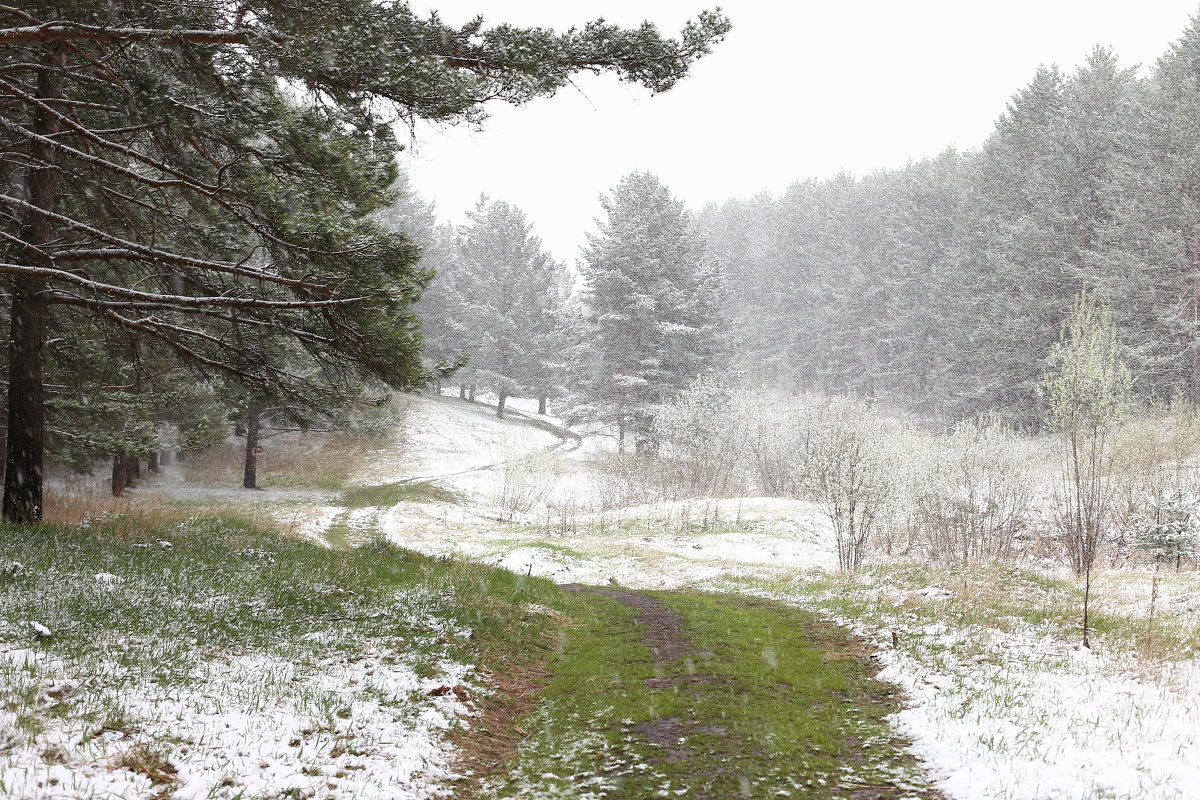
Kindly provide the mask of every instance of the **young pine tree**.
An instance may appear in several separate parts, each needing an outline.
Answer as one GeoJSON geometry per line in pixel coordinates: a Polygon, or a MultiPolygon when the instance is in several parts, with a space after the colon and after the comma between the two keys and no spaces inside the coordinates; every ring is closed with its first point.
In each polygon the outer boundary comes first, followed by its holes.
{"type": "Polygon", "coordinates": [[[472,357],[469,368],[478,384],[497,394],[497,415],[502,417],[508,397],[532,393],[544,398],[556,380],[556,354],[562,351],[560,288],[563,268],[542,250],[541,241],[533,235],[523,212],[511,204],[481,198],[469,216],[470,224],[461,230],[455,257],[455,272],[463,298],[469,308],[472,357]]]}

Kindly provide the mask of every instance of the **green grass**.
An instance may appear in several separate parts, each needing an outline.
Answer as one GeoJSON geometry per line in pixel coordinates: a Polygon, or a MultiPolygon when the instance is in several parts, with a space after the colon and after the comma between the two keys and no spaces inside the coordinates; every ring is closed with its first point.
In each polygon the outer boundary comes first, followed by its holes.
{"type": "Polygon", "coordinates": [[[425,502],[460,503],[462,498],[457,494],[430,481],[400,482],[377,485],[356,487],[342,492],[336,503],[347,508],[388,507],[404,502],[425,502]]]}
{"type": "MultiPolygon", "coordinates": [[[[793,600],[848,619],[859,619],[886,626],[904,615],[906,625],[942,623],[960,628],[975,626],[1017,633],[1026,625],[1068,643],[1082,642],[1082,611],[1084,587],[1082,579],[1054,576],[1012,564],[935,565],[908,563],[866,566],[858,575],[811,571],[792,580],[739,579],[721,582],[722,591],[745,591],[793,600]],[[897,592],[914,591],[935,585],[951,592],[951,597],[897,599],[897,592]]],[[[1200,632],[1195,613],[1175,607],[1161,597],[1151,638],[1148,634],[1148,608],[1152,576],[1147,572],[1113,572],[1100,572],[1094,576],[1090,621],[1094,643],[1118,653],[1131,653],[1154,661],[1187,658],[1200,649],[1200,632]]],[[[1163,596],[1193,594],[1200,586],[1195,573],[1175,573],[1162,572],[1163,596]]]]}
{"type": "Polygon", "coordinates": [[[531,630],[523,604],[561,605],[561,591],[548,581],[532,580],[465,561],[431,558],[379,541],[348,551],[334,551],[306,542],[261,532],[236,519],[192,518],[176,525],[136,530],[122,528],[119,538],[101,522],[90,530],[53,526],[0,528],[0,564],[20,564],[0,571],[0,619],[12,628],[22,620],[37,620],[55,633],[36,646],[75,653],[108,649],[114,637],[159,637],[189,651],[202,647],[292,649],[296,638],[318,627],[352,628],[360,637],[404,636],[402,605],[410,601],[433,606],[441,619],[472,628],[479,639],[470,646],[473,653],[484,643],[502,640],[526,644],[546,634],[543,629],[531,630]],[[111,582],[95,577],[100,574],[113,575],[111,582]]]}
{"type": "MultiPolygon", "coordinates": [[[[206,685],[214,666],[247,657],[291,665],[299,676],[317,676],[334,664],[352,664],[366,652],[432,677],[446,660],[484,665],[536,659],[549,649],[555,624],[548,615],[529,613],[529,603],[560,609],[570,602],[555,584],[463,561],[427,557],[378,541],[344,552],[257,531],[236,519],[192,518],[175,525],[137,527],[115,520],[85,529],[55,526],[0,528],[0,649],[29,649],[39,656],[35,664],[0,659],[0,706],[14,712],[29,738],[56,719],[74,729],[123,729],[137,723],[127,720],[125,699],[139,701],[148,683],[173,692],[206,685]],[[77,687],[55,704],[43,703],[46,687],[66,678],[77,687]],[[49,629],[50,635],[39,634],[31,622],[49,629]]],[[[285,701],[316,718],[328,718],[343,706],[341,690],[316,690],[282,676],[264,674],[236,689],[236,708],[251,711],[285,701]]],[[[415,698],[385,698],[402,709],[415,698]]]]}
{"type": "Polygon", "coordinates": [[[582,600],[540,707],[522,724],[534,733],[525,741],[506,776],[490,785],[485,794],[500,797],[597,796],[635,800],[678,795],[695,798],[844,797],[853,789],[883,784],[904,789],[894,796],[931,797],[910,757],[903,754],[883,718],[898,709],[891,688],[872,679],[873,670],[860,648],[843,632],[809,614],[753,599],[697,594],[660,593],[652,595],[684,617],[684,633],[694,652],[665,668],[656,665],[628,606],[603,596],[589,595],[582,600]]]}

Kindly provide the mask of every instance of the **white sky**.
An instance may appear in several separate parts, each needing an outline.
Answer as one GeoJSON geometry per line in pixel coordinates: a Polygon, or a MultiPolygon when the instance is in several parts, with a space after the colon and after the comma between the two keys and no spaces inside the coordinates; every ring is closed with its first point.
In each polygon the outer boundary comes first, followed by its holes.
{"type": "MultiPolygon", "coordinates": [[[[1069,73],[1097,44],[1112,47],[1124,65],[1152,65],[1200,10],[1200,0],[1008,0],[861,0],[855,3],[832,0],[727,0],[721,6],[733,21],[734,31],[673,90],[658,96],[609,76],[579,76],[576,88],[518,108],[493,103],[485,129],[421,126],[414,150],[401,157],[422,197],[436,202],[439,216],[459,223],[481,192],[521,207],[554,257],[572,263],[601,210],[597,198],[633,170],[652,170],[691,208],[766,191],[777,195],[794,180],[901,167],[909,160],[935,155],[950,146],[971,150],[981,144],[1012,94],[1029,82],[1039,64],[1056,64],[1069,73]]],[[[706,0],[493,0],[413,0],[414,11],[436,8],[447,23],[459,24],[480,13],[490,22],[567,28],[600,16],[628,27],[648,19],[672,36],[698,11],[716,4],[706,0]]]]}

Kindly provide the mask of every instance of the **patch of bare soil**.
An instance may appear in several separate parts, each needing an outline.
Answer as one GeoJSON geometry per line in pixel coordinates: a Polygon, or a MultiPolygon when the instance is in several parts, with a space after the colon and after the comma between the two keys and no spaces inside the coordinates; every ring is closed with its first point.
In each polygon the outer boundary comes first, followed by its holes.
{"type": "Polygon", "coordinates": [[[695,652],[683,632],[683,617],[647,595],[638,592],[610,589],[584,589],[572,583],[563,587],[569,591],[599,594],[610,597],[639,611],[633,622],[643,626],[642,639],[655,655],[655,663],[661,666],[669,665],[695,652]]]}
{"type": "Polygon", "coordinates": [[[523,739],[530,735],[516,723],[519,719],[532,711],[548,681],[550,674],[544,661],[531,664],[514,665],[511,670],[491,673],[488,677],[494,692],[478,701],[480,716],[472,718],[469,728],[462,728],[450,739],[459,752],[454,768],[462,777],[454,784],[454,797],[468,800],[476,795],[479,788],[487,778],[498,773],[523,739]]]}

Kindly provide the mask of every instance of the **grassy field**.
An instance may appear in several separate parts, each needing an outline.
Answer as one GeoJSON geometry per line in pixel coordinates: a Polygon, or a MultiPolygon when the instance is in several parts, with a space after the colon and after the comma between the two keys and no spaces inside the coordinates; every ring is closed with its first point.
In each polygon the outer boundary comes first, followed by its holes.
{"type": "Polygon", "coordinates": [[[450,772],[440,755],[442,733],[473,707],[475,694],[487,691],[482,675],[488,667],[536,661],[554,641],[551,617],[529,609],[562,606],[570,601],[554,584],[455,560],[429,558],[377,541],[353,550],[334,550],[261,532],[235,518],[194,517],[152,527],[115,518],[84,529],[67,527],[3,528],[0,538],[0,797],[150,796],[165,789],[203,797],[368,796],[435,783],[450,772]]]}

